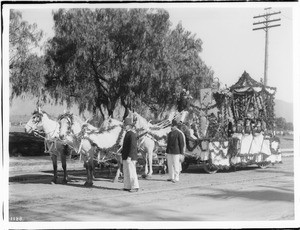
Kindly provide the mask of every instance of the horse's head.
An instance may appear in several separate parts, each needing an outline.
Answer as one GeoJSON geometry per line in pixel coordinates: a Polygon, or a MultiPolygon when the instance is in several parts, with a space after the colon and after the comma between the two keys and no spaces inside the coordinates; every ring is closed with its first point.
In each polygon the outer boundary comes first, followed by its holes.
{"type": "Polygon", "coordinates": [[[63,140],[72,141],[73,137],[73,135],[77,135],[81,132],[83,124],[85,124],[85,122],[83,121],[78,117],[69,112],[67,112],[59,116],[58,120],[60,124],[60,129],[59,136],[61,140],[63,140]]]}
{"type": "Polygon", "coordinates": [[[33,112],[32,116],[28,122],[26,123],[25,128],[25,132],[28,133],[32,133],[34,131],[39,131],[43,130],[44,121],[44,117],[47,116],[45,112],[44,112],[39,109],[39,110],[33,112]]]}
{"type": "Polygon", "coordinates": [[[72,113],[66,112],[58,117],[58,121],[60,125],[60,127],[59,136],[61,140],[65,140],[65,138],[69,136],[73,131],[72,132],[72,127],[74,122],[74,118],[72,113]]]}

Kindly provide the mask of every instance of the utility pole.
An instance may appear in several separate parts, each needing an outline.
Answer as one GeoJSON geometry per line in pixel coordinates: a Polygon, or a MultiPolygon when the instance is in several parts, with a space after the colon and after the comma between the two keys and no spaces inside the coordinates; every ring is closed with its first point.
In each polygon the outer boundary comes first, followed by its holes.
{"type": "Polygon", "coordinates": [[[267,86],[267,82],[268,64],[268,46],[269,40],[268,42],[269,36],[268,32],[269,28],[280,26],[280,24],[271,25],[270,23],[282,20],[280,18],[276,19],[270,20],[270,16],[281,13],[280,11],[276,12],[270,12],[271,7],[270,7],[263,9],[267,12],[265,14],[252,17],[255,19],[258,18],[264,18],[264,21],[261,21],[253,23],[253,25],[256,25],[263,24],[263,27],[255,28],[252,30],[259,30],[263,29],[265,32],[265,54],[264,73],[264,85],[267,86]]]}

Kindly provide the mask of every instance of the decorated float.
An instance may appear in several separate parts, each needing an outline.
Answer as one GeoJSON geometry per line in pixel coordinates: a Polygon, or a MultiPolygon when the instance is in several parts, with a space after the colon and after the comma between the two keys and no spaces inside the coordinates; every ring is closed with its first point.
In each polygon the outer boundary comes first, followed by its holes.
{"type": "Polygon", "coordinates": [[[192,105],[184,111],[181,111],[181,117],[180,118],[182,125],[181,129],[185,132],[187,146],[186,147],[185,159],[182,165],[184,171],[191,164],[198,164],[202,166],[207,173],[214,173],[221,169],[226,169],[242,167],[250,165],[257,165],[262,168],[266,167],[270,164],[281,163],[281,155],[279,145],[279,139],[274,134],[275,115],[274,112],[274,96],[277,88],[265,86],[251,78],[245,71],[238,81],[230,87],[224,90],[219,90],[215,92],[211,92],[211,100],[203,106],[192,105]],[[193,134],[190,130],[194,130],[193,134]]]}

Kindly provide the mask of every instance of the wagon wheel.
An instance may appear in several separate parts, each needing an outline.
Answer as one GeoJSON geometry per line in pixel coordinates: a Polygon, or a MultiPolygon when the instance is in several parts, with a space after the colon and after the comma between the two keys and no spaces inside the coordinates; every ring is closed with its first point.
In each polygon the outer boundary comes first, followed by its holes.
{"type": "Polygon", "coordinates": [[[204,165],[204,169],[207,173],[212,174],[216,173],[218,170],[219,169],[212,164],[208,162],[205,162],[204,165]]]}
{"type": "Polygon", "coordinates": [[[189,163],[185,161],[181,163],[182,167],[182,170],[183,172],[187,170],[189,166],[189,163]]]}
{"type": "Polygon", "coordinates": [[[238,167],[235,165],[230,165],[232,166],[228,169],[233,172],[234,172],[238,170],[238,167]]]}
{"type": "Polygon", "coordinates": [[[266,169],[270,164],[269,162],[262,162],[257,165],[262,169],[266,169]]]}

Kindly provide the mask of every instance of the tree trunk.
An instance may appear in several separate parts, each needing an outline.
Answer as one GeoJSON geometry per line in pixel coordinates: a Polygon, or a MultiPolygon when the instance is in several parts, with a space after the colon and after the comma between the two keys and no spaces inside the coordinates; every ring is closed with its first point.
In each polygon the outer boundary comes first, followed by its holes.
{"type": "Polygon", "coordinates": [[[128,115],[129,115],[130,111],[132,108],[131,107],[131,103],[127,101],[126,103],[126,101],[121,99],[121,104],[125,109],[125,111],[123,117],[123,122],[128,115]]]}

